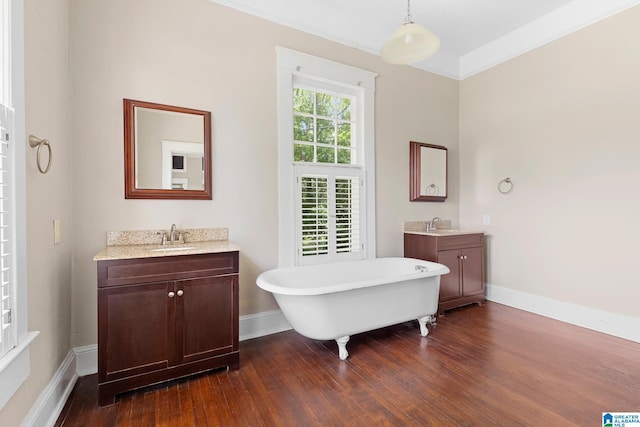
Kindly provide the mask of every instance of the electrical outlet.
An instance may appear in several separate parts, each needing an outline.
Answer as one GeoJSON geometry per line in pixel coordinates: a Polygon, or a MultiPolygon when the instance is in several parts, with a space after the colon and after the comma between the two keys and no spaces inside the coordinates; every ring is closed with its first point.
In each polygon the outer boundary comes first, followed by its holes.
{"type": "Polygon", "coordinates": [[[489,214],[485,214],[484,216],[483,214],[483,225],[489,226],[490,224],[491,226],[491,216],[489,214]]]}
{"type": "Polygon", "coordinates": [[[57,245],[61,243],[60,226],[60,220],[54,220],[53,222],[54,236],[54,245],[57,245]]]}

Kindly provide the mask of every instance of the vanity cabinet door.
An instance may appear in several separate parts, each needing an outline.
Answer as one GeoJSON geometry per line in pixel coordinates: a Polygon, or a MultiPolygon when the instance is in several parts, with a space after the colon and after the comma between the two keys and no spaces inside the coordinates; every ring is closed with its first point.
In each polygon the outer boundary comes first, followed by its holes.
{"type": "Polygon", "coordinates": [[[173,324],[175,306],[168,295],[173,290],[173,281],[107,288],[98,289],[98,317],[99,381],[104,382],[164,369],[175,362],[174,342],[175,332],[173,324]]]}
{"type": "Polygon", "coordinates": [[[481,294],[484,295],[485,289],[483,277],[483,248],[479,247],[461,249],[462,261],[462,292],[463,296],[468,296],[481,294]]]}
{"type": "Polygon", "coordinates": [[[460,254],[459,250],[438,251],[437,258],[437,262],[441,264],[446,265],[449,269],[451,273],[440,276],[440,288],[439,301],[444,302],[459,298],[463,295],[462,294],[460,260],[459,261],[460,254]]]}
{"type": "Polygon", "coordinates": [[[238,350],[238,326],[237,317],[238,279],[236,274],[227,276],[208,277],[176,281],[176,287],[179,298],[177,298],[177,348],[181,349],[181,363],[189,363],[195,361],[233,352],[238,350]]]}

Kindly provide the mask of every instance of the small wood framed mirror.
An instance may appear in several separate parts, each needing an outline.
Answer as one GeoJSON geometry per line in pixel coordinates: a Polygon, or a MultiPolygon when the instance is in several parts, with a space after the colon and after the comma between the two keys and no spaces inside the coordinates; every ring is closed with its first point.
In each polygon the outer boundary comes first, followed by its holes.
{"type": "Polygon", "coordinates": [[[211,112],[129,99],[123,99],[124,117],[125,183],[125,199],[193,199],[212,200],[211,143],[211,112]]]}
{"type": "Polygon", "coordinates": [[[447,199],[448,185],[448,151],[446,147],[418,142],[410,141],[410,201],[419,201],[443,202],[447,199]]]}

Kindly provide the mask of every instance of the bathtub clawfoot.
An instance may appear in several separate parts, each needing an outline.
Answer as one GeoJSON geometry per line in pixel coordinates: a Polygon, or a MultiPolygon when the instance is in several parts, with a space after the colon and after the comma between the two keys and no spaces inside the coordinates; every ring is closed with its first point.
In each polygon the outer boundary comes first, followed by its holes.
{"type": "Polygon", "coordinates": [[[424,317],[418,318],[418,321],[420,326],[420,330],[421,336],[426,337],[429,333],[429,331],[427,327],[427,322],[430,322],[432,316],[426,316],[424,317]]]}
{"type": "Polygon", "coordinates": [[[340,360],[346,360],[348,356],[348,352],[346,349],[346,345],[350,338],[350,336],[343,336],[343,337],[336,339],[336,341],[338,345],[339,352],[339,356],[340,360]]]}

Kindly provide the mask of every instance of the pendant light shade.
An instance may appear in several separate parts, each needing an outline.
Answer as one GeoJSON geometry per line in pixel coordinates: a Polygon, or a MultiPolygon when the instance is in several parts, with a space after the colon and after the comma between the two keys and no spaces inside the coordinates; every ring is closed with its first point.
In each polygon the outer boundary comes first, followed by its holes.
{"type": "Polygon", "coordinates": [[[438,49],[440,45],[440,40],[435,34],[421,25],[414,23],[411,19],[410,4],[408,0],[408,8],[407,17],[403,26],[399,28],[383,46],[381,50],[381,58],[388,63],[397,64],[412,64],[423,60],[434,54],[438,49]]]}

